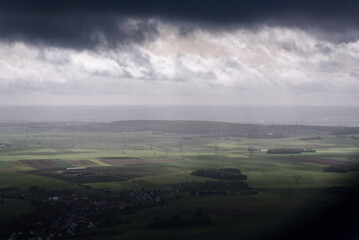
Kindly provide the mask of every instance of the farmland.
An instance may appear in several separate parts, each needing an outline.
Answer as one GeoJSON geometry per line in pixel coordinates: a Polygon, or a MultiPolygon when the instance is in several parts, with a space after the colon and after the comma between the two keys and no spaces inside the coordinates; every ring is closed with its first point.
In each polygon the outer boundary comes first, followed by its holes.
{"type": "MultiPolygon", "coordinates": [[[[14,221],[21,221],[25,214],[29,219],[39,207],[39,203],[45,204],[45,209],[50,208],[49,197],[59,196],[59,209],[66,209],[70,206],[78,205],[75,199],[83,199],[83,205],[91,209],[94,202],[106,199],[107,203],[101,203],[105,213],[109,210],[108,203],[113,207],[120,202],[129,208],[124,209],[119,206],[115,222],[104,221],[97,225],[88,223],[87,236],[74,231],[73,239],[90,239],[95,235],[105,239],[184,239],[229,239],[278,238],[290,231],[326,215],[326,210],[331,209],[335,212],[340,204],[344,203],[357,187],[358,171],[334,172],[323,170],[331,166],[357,166],[359,162],[359,137],[357,128],[350,128],[291,125],[264,126],[260,125],[186,121],[124,121],[109,123],[28,123],[0,124],[0,142],[6,144],[0,151],[0,197],[5,201],[0,206],[0,223],[5,224],[14,221]],[[200,176],[192,173],[197,171],[218,173],[219,169],[233,169],[246,176],[244,185],[236,185],[236,180],[212,178],[210,174],[200,176]],[[267,154],[267,149],[281,149],[282,154],[267,154]],[[294,149],[314,149],[315,151],[292,153],[294,149]],[[337,194],[327,190],[333,187],[341,187],[337,194]],[[226,187],[221,192],[214,188],[215,184],[226,187]],[[145,203],[135,202],[140,198],[146,199],[145,203]],[[124,198],[123,194],[130,194],[131,198],[124,198]],[[185,188],[179,186],[191,186],[191,190],[185,188]]],[[[72,207],[74,216],[84,210],[72,207]]],[[[313,224],[319,232],[323,234],[321,226],[313,224]]],[[[350,231],[349,227],[337,231],[350,231]]],[[[94,214],[89,212],[84,218],[94,214]]]]}

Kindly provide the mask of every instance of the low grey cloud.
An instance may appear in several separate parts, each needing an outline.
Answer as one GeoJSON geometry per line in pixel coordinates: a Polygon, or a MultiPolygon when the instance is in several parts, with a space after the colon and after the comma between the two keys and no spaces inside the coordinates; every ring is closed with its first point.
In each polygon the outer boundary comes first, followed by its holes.
{"type": "MultiPolygon", "coordinates": [[[[76,96],[77,101],[71,104],[83,104],[95,96],[104,96],[98,104],[127,104],[131,103],[146,104],[152,101],[158,103],[193,103],[210,104],[214,102],[225,104],[261,103],[270,104],[286,103],[295,104],[344,104],[357,102],[359,89],[359,40],[339,43],[319,39],[313,34],[300,28],[276,27],[264,25],[255,29],[239,28],[214,32],[197,27],[192,29],[190,34],[182,34],[182,28],[172,23],[157,20],[157,37],[151,41],[143,42],[136,42],[112,48],[98,47],[91,49],[75,49],[58,46],[36,45],[20,41],[9,43],[4,41],[0,45],[0,91],[2,101],[15,102],[13,99],[20,95],[34,95],[38,99],[52,96],[59,105],[64,99],[76,96]]],[[[135,22],[140,20],[127,19],[135,22]]]]}

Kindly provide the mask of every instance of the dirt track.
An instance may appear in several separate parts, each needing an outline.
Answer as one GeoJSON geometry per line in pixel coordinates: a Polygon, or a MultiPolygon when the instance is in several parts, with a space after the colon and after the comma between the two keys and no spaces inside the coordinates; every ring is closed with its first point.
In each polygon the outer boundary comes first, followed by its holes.
{"type": "Polygon", "coordinates": [[[114,158],[110,159],[106,159],[102,158],[101,161],[108,164],[116,166],[121,165],[133,164],[146,163],[154,163],[165,162],[169,162],[182,161],[182,159],[148,159],[130,158],[125,159],[121,158],[117,159],[114,158]]]}

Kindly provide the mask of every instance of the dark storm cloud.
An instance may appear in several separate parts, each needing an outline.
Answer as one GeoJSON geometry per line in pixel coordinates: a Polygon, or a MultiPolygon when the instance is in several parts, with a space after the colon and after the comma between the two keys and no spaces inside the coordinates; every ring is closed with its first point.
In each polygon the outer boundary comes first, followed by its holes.
{"type": "Polygon", "coordinates": [[[129,20],[120,15],[112,14],[101,14],[85,12],[52,13],[40,12],[36,12],[32,14],[24,12],[7,14],[1,13],[0,20],[0,39],[7,41],[11,41],[18,40],[35,44],[54,45],[63,47],[84,48],[90,48],[101,44],[110,46],[114,46],[118,43],[141,42],[145,40],[154,38],[157,34],[157,28],[155,22],[145,21],[135,22],[129,27],[129,20]]]}
{"type": "MultiPolygon", "coordinates": [[[[219,29],[233,26],[252,27],[263,24],[269,25],[292,26],[303,28],[319,28],[321,36],[328,32],[339,32],[357,29],[359,25],[359,2],[352,0],[337,1],[303,0],[298,1],[280,0],[247,0],[243,1],[187,0],[176,1],[166,0],[156,0],[152,1],[144,0],[120,1],[109,0],[105,1],[53,0],[16,1],[12,0],[5,0],[0,2],[0,38],[4,41],[10,41],[18,40],[36,44],[51,45],[74,48],[90,48],[100,45],[114,46],[121,43],[138,42],[155,39],[158,35],[157,22],[150,19],[159,19],[185,23],[183,28],[183,34],[187,34],[191,27],[186,25],[196,25],[209,28],[219,29]],[[134,19],[139,21],[129,23],[129,19],[134,19]]],[[[347,34],[343,38],[340,33],[338,37],[334,37],[335,41],[348,41],[358,36],[347,34]]]]}

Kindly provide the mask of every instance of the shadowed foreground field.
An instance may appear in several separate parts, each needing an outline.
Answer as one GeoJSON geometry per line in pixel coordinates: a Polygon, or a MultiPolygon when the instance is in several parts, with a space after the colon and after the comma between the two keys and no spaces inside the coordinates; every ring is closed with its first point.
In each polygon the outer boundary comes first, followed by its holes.
{"type": "Polygon", "coordinates": [[[61,123],[3,124],[0,129],[0,142],[5,144],[0,150],[0,209],[1,239],[24,239],[32,237],[55,239],[171,239],[258,239],[331,238],[352,239],[358,236],[355,230],[358,221],[348,221],[357,211],[356,202],[359,156],[359,135],[356,128],[342,130],[338,127],[274,126],[247,125],[204,122],[129,121],[106,124],[61,123]],[[267,149],[314,149],[316,152],[302,152],[298,154],[267,154],[267,149]],[[232,179],[234,173],[246,175],[246,179],[232,179]],[[205,173],[200,176],[191,173],[199,170],[205,173]],[[330,166],[329,171],[322,171],[330,166]],[[344,168],[349,171],[340,172],[344,168]]]}

